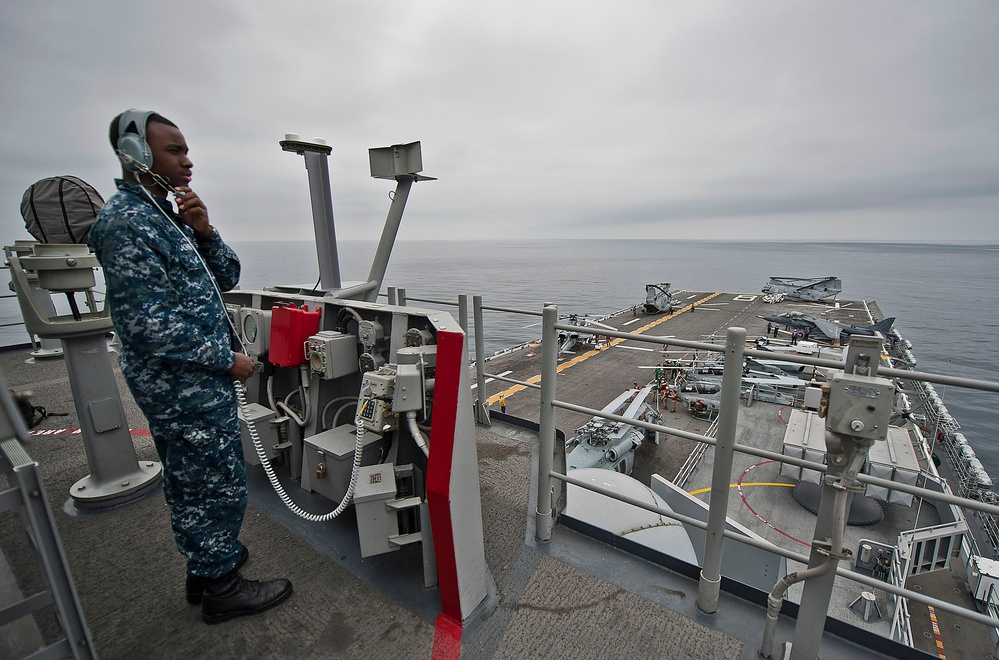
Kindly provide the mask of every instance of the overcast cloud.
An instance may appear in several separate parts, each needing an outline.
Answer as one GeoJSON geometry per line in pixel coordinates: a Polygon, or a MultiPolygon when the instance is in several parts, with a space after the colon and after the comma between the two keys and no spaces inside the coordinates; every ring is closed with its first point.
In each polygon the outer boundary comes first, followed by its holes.
{"type": "Polygon", "coordinates": [[[304,160],[277,146],[286,132],[325,137],[334,150],[330,162],[337,235],[347,239],[377,239],[394,184],[369,178],[367,148],[421,140],[426,174],[440,179],[415,185],[399,238],[776,238],[870,240],[999,241],[999,2],[669,2],[665,1],[341,2],[210,2],[6,1],[0,6],[2,152],[0,192],[3,243],[28,237],[19,214],[21,195],[34,180],[58,174],[77,174],[109,197],[119,169],[105,137],[111,117],[130,106],[156,110],[180,125],[195,163],[193,187],[207,201],[213,222],[230,240],[312,239],[312,225],[304,160]]]}

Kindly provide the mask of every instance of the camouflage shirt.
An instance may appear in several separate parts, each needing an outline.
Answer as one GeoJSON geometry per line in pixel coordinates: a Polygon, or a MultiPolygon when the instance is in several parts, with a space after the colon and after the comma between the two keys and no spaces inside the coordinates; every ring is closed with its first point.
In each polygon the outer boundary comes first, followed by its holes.
{"type": "Polygon", "coordinates": [[[228,320],[209,277],[191,244],[195,245],[222,291],[228,291],[237,284],[241,268],[237,255],[217,235],[208,240],[196,240],[194,233],[173,210],[169,200],[149,197],[137,183],[116,179],[118,190],[105,204],[90,231],[90,244],[103,268],[112,320],[121,340],[120,367],[134,397],[153,428],[174,421],[182,423],[192,415],[234,405],[235,397],[231,378],[227,373],[235,362],[235,353],[230,349],[228,320]],[[191,239],[190,243],[182,237],[181,231],[191,239]]]}

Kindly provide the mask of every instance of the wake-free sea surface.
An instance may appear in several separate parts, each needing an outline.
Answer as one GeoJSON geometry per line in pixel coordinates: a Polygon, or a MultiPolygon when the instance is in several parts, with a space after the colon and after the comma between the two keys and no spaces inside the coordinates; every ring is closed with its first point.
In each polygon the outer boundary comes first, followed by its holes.
{"type": "MultiPolygon", "coordinates": [[[[912,343],[919,370],[999,382],[999,245],[935,244],[750,242],[647,240],[525,240],[519,241],[399,241],[395,247],[383,286],[405,287],[408,296],[455,301],[457,294],[482,294],[484,304],[540,311],[544,301],[558,304],[561,313],[605,315],[644,301],[646,283],[671,282],[674,289],[757,293],[771,276],[805,277],[838,276],[844,281],[841,299],[875,300],[885,315],[897,317],[895,328],[912,343]]],[[[243,263],[242,288],[251,289],[281,283],[313,286],[318,278],[317,257],[312,242],[232,242],[243,263]]],[[[999,478],[999,445],[996,428],[999,395],[935,386],[991,476],[999,478]]],[[[485,313],[486,354],[541,336],[537,318],[489,312],[485,313]]],[[[340,270],[344,281],[367,281],[376,242],[340,241],[340,270]]],[[[15,301],[2,300],[0,323],[20,320],[15,301]]],[[[24,329],[13,329],[0,336],[5,343],[25,342],[24,329]]],[[[764,320],[759,328],[746,328],[751,335],[763,332],[764,320]]]]}

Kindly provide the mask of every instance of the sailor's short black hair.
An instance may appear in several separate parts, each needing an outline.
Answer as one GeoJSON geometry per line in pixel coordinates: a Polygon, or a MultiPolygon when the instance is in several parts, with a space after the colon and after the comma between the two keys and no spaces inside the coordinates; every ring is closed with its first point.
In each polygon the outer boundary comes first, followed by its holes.
{"type": "MultiPolygon", "coordinates": [[[[113,150],[117,150],[117,144],[120,136],[119,131],[119,126],[120,120],[124,112],[115,116],[112,120],[109,127],[109,140],[113,150]]],[[[152,113],[147,120],[147,125],[150,123],[162,123],[177,128],[176,124],[158,113],[152,113]]],[[[126,130],[126,132],[132,132],[137,133],[137,130],[126,130]]]]}

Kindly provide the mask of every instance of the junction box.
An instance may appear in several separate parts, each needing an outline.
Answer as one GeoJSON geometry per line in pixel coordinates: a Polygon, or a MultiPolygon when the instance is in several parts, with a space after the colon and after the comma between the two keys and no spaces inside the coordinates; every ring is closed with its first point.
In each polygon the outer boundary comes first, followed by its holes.
{"type": "MultiPolygon", "coordinates": [[[[301,487],[310,492],[317,492],[334,502],[340,502],[346,493],[350,480],[356,443],[356,426],[348,424],[304,438],[301,487]]],[[[368,432],[363,438],[361,465],[371,465],[378,462],[380,454],[381,435],[368,432]]]]}

